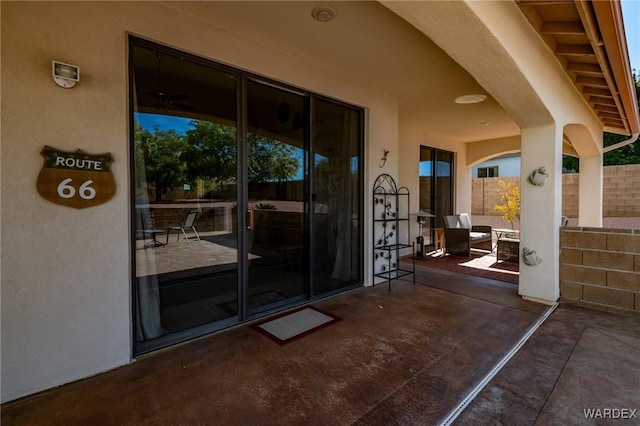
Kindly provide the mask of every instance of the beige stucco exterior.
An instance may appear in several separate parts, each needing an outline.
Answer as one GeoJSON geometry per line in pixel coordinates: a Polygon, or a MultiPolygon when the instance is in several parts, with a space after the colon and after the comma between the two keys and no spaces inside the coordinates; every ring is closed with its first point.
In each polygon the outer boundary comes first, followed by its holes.
{"type": "MultiPolygon", "coordinates": [[[[597,159],[601,152],[601,125],[513,2],[333,2],[337,19],[325,24],[311,20],[308,2],[265,3],[217,2],[1,2],[2,57],[1,180],[2,402],[7,401],[130,363],[132,348],[129,159],[127,36],[131,34],[365,108],[365,214],[371,204],[369,191],[378,173],[389,173],[412,192],[412,210],[417,210],[419,145],[428,145],[456,153],[456,212],[471,211],[471,166],[491,155],[522,150],[524,172],[545,165],[551,174],[544,187],[523,186],[523,215],[521,223],[523,245],[536,249],[545,262],[541,266],[521,269],[521,295],[550,304],[559,298],[558,249],[561,196],[560,164],[565,127],[577,124],[587,129],[571,140],[578,154],[597,159]],[[112,152],[117,192],[111,201],[94,208],[78,210],[55,205],[40,197],[34,185],[43,162],[40,152],[45,144],[69,151],[80,149],[92,153],[112,152]],[[60,89],[51,78],[52,59],[81,66],[81,80],[74,89],[60,89]],[[479,106],[455,105],[453,98],[471,93],[487,93],[488,100],[479,106]],[[384,169],[379,166],[383,150],[390,150],[384,169]],[[479,124],[490,119],[491,127],[479,124]]],[[[371,217],[365,217],[365,285],[370,284],[371,217]]],[[[596,170],[588,179],[600,179],[596,170]]]]}

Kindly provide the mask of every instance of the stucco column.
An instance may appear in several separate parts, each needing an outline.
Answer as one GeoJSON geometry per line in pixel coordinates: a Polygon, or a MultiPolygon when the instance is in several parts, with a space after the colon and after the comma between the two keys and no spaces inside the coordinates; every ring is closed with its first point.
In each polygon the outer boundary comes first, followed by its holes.
{"type": "Polygon", "coordinates": [[[521,196],[520,247],[520,263],[519,294],[524,298],[546,303],[554,303],[559,297],[559,230],[562,200],[562,130],[555,124],[522,129],[521,196]],[[528,179],[530,174],[541,167],[545,168],[548,175],[541,186],[532,185],[528,179]],[[527,265],[523,260],[522,253],[525,248],[535,251],[541,263],[534,266],[527,265]]]}
{"type": "Polygon", "coordinates": [[[598,227],[602,227],[603,217],[603,178],[602,155],[587,157],[581,157],[579,167],[580,171],[579,176],[579,226],[598,227]]]}

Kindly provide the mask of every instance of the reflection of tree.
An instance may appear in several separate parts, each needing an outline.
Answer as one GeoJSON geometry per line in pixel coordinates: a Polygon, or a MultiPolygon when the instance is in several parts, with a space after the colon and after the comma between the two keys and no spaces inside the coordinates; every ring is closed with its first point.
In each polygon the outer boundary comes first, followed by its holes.
{"type": "Polygon", "coordinates": [[[155,201],[161,201],[163,194],[184,181],[185,163],[179,158],[184,146],[183,138],[174,130],[163,131],[156,127],[153,133],[145,130],[136,122],[134,130],[136,180],[137,188],[144,188],[144,181],[155,187],[155,201]]]}
{"type": "MultiPolygon", "coordinates": [[[[186,132],[186,149],[182,156],[187,165],[187,176],[192,180],[198,179],[213,180],[220,182],[235,181],[237,171],[236,128],[215,123],[195,120],[191,122],[194,128],[186,132]]],[[[295,148],[279,141],[253,134],[248,135],[248,178],[251,183],[282,181],[290,179],[294,177],[300,163],[295,156],[295,148]]]]}
{"type": "Polygon", "coordinates": [[[186,175],[192,181],[202,179],[220,182],[235,181],[236,175],[236,159],[237,155],[236,128],[205,121],[191,120],[192,129],[187,131],[185,136],[186,148],[181,157],[187,165],[186,175]]]}
{"type": "Polygon", "coordinates": [[[288,180],[295,176],[299,166],[299,161],[294,155],[296,150],[291,145],[272,139],[253,134],[250,134],[248,140],[248,179],[250,183],[276,182],[280,182],[288,180]]]}
{"type": "MultiPolygon", "coordinates": [[[[156,189],[155,201],[161,201],[163,195],[175,187],[188,182],[193,183],[200,180],[207,184],[220,184],[224,182],[235,182],[237,173],[237,151],[236,128],[206,121],[192,120],[190,129],[182,136],[174,130],[163,131],[157,127],[151,132],[136,123],[134,132],[136,176],[137,189],[145,188],[145,182],[156,189]]],[[[294,177],[299,167],[299,160],[296,156],[296,148],[283,142],[250,133],[248,137],[248,177],[250,183],[275,182],[282,182],[294,177]]]]}

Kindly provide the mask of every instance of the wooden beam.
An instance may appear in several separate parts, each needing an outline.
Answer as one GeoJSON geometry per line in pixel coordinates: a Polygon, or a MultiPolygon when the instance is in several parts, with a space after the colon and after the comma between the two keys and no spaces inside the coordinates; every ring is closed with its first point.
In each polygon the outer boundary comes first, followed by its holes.
{"type": "Polygon", "coordinates": [[[590,96],[589,98],[589,102],[591,103],[603,105],[611,105],[616,106],[615,101],[611,98],[607,98],[596,96],[590,96]]]}
{"type": "Polygon", "coordinates": [[[582,76],[578,76],[575,81],[576,85],[577,84],[588,86],[603,87],[608,87],[606,80],[603,78],[586,77],[582,76]]]}
{"type": "Polygon", "coordinates": [[[592,49],[590,45],[558,45],[555,51],[555,54],[563,56],[596,56],[592,49]]]}
{"type": "Polygon", "coordinates": [[[578,35],[585,34],[585,30],[580,22],[547,22],[542,24],[540,31],[541,34],[549,34],[578,35]]]}
{"type": "Polygon", "coordinates": [[[584,87],[582,91],[583,94],[588,95],[593,95],[611,98],[613,98],[613,97],[610,90],[608,89],[602,89],[591,87],[584,87]]]}
{"type": "Polygon", "coordinates": [[[625,129],[626,131],[626,128],[623,122],[619,121],[606,120],[602,120],[602,123],[606,126],[613,128],[620,129],[625,129]]]}
{"type": "Polygon", "coordinates": [[[554,5],[574,3],[574,0],[517,0],[518,5],[529,6],[539,6],[554,5]]]}
{"type": "Polygon", "coordinates": [[[595,75],[602,76],[603,72],[598,64],[580,63],[573,62],[569,62],[566,70],[571,71],[582,73],[595,75]]]}
{"type": "Polygon", "coordinates": [[[602,113],[598,113],[598,116],[602,118],[603,119],[619,120],[620,119],[620,115],[619,114],[615,114],[600,112],[602,113]]]}
{"type": "Polygon", "coordinates": [[[602,112],[617,113],[619,112],[617,108],[616,107],[601,105],[597,105],[593,108],[598,112],[602,112]]]}

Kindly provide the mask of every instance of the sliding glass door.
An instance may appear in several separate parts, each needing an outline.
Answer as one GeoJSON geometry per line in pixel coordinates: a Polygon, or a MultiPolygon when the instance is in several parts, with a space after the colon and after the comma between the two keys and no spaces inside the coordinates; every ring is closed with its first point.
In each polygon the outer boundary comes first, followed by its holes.
{"type": "Polygon", "coordinates": [[[238,313],[238,257],[237,134],[237,95],[238,78],[234,75],[145,44],[132,43],[131,47],[133,131],[132,152],[133,162],[133,247],[135,267],[134,285],[136,350],[140,352],[206,332],[212,323],[233,323],[238,313]]]}
{"type": "Polygon", "coordinates": [[[362,279],[362,157],[363,111],[359,109],[131,36],[130,49],[132,204],[131,212],[135,349],[136,354],[178,342],[360,284],[362,279]]]}
{"type": "Polygon", "coordinates": [[[429,233],[425,239],[425,243],[433,245],[435,229],[443,227],[444,216],[449,215],[453,213],[453,193],[454,153],[424,146],[420,146],[420,153],[419,175],[420,187],[420,210],[436,215],[431,220],[430,227],[424,231],[429,233]]]}
{"type": "Polygon", "coordinates": [[[247,100],[247,127],[246,142],[249,222],[248,227],[248,293],[247,308],[250,315],[288,304],[297,299],[302,300],[308,297],[308,288],[306,279],[308,240],[305,232],[308,222],[308,212],[305,163],[308,156],[308,96],[248,79],[246,86],[247,100]]]}

